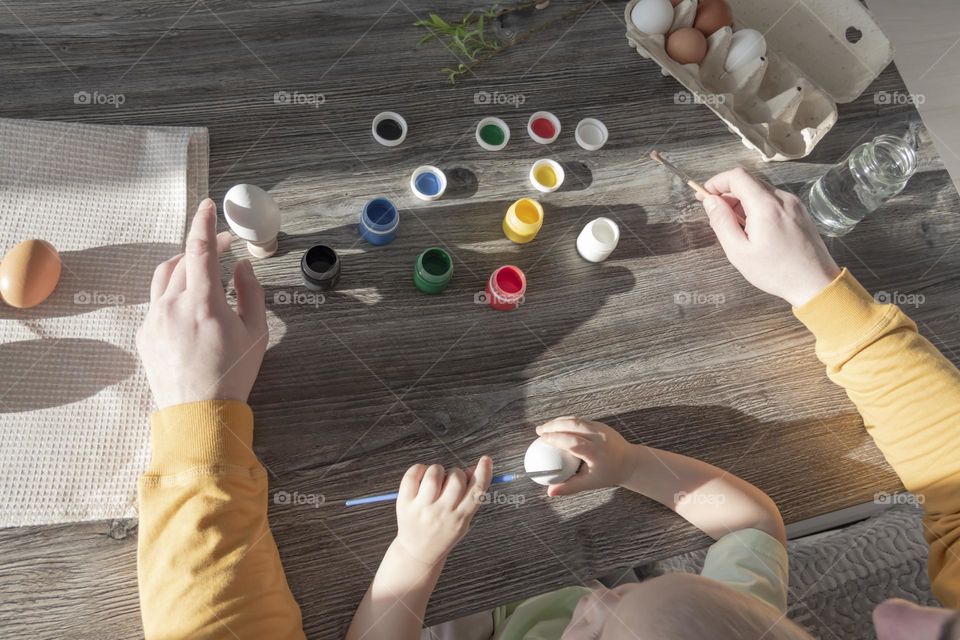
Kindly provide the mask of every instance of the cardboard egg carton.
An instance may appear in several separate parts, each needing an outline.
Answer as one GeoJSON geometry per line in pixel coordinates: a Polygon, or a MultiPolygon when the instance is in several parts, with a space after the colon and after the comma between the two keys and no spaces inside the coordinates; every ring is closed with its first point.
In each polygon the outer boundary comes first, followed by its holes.
{"type": "MultiPolygon", "coordinates": [[[[808,155],[837,121],[837,104],[854,101],[893,59],[893,47],[863,5],[857,0],[728,0],[734,16],[734,28],[724,27],[707,38],[708,50],[701,64],[679,64],[665,53],[665,35],[650,35],[637,30],[631,19],[631,11],[640,0],[630,0],[625,9],[628,42],[642,56],[658,62],[664,74],[675,77],[694,97],[715,112],[748,148],[757,150],[766,161],[796,159],[808,155]],[[723,69],[734,31],[749,27],[763,33],[767,44],[766,55],[729,73],[723,69]]],[[[693,25],[699,0],[684,0],[674,7],[674,20],[669,32],[693,25]]]]}

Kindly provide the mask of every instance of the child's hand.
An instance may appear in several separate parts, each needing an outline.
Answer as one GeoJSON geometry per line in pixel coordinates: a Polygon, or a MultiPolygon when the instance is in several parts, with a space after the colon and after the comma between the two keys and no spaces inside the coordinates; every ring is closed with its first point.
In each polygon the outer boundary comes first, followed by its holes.
{"type": "Polygon", "coordinates": [[[800,306],[814,297],[836,278],[841,271],[830,255],[813,222],[800,200],[792,194],[778,189],[754,177],[741,167],[715,175],[703,187],[715,196],[705,198],[699,194],[713,229],[729,261],[751,284],[796,306],[800,306]]]}
{"type": "Polygon", "coordinates": [[[571,495],[585,490],[621,486],[629,476],[632,469],[630,458],[631,445],[616,431],[605,424],[573,417],[561,417],[537,427],[536,432],[547,442],[583,460],[579,472],[566,481],[548,488],[548,496],[571,495]]]}
{"type": "Polygon", "coordinates": [[[457,543],[464,537],[492,478],[492,458],[483,455],[472,472],[454,468],[445,474],[442,465],[435,464],[428,467],[422,464],[415,465],[408,470],[401,482],[397,504],[398,529],[397,542],[406,554],[418,561],[431,565],[442,562],[457,543]]]}

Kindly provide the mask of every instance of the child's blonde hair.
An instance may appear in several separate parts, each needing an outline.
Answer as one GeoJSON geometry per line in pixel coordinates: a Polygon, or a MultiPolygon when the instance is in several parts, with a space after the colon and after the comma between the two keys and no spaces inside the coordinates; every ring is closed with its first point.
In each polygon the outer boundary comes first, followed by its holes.
{"type": "Polygon", "coordinates": [[[606,621],[601,640],[761,640],[811,640],[811,636],[773,607],[756,598],[717,581],[693,574],[672,573],[641,583],[624,595],[606,621]]]}

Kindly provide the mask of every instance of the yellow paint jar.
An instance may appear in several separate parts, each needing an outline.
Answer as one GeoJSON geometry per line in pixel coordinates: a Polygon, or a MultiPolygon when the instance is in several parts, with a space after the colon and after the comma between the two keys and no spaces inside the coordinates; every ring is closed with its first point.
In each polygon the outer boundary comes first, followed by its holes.
{"type": "Polygon", "coordinates": [[[523,198],[513,203],[508,209],[503,221],[503,231],[507,238],[516,243],[527,243],[533,240],[541,228],[543,223],[544,212],[541,204],[535,200],[528,198],[523,198]]]}

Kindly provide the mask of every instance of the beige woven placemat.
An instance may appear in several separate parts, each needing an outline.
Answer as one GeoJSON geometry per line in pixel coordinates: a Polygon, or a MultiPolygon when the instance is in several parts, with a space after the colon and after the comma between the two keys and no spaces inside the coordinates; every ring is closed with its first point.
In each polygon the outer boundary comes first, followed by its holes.
{"type": "Polygon", "coordinates": [[[32,310],[17,310],[0,302],[0,527],[135,516],[135,480],[148,461],[148,417],[153,401],[135,350],[134,335],[146,312],[153,267],[180,250],[188,218],[208,189],[208,140],[206,128],[106,126],[0,119],[0,253],[27,238],[42,238],[52,243],[60,252],[63,267],[60,283],[51,298],[32,310]]]}

